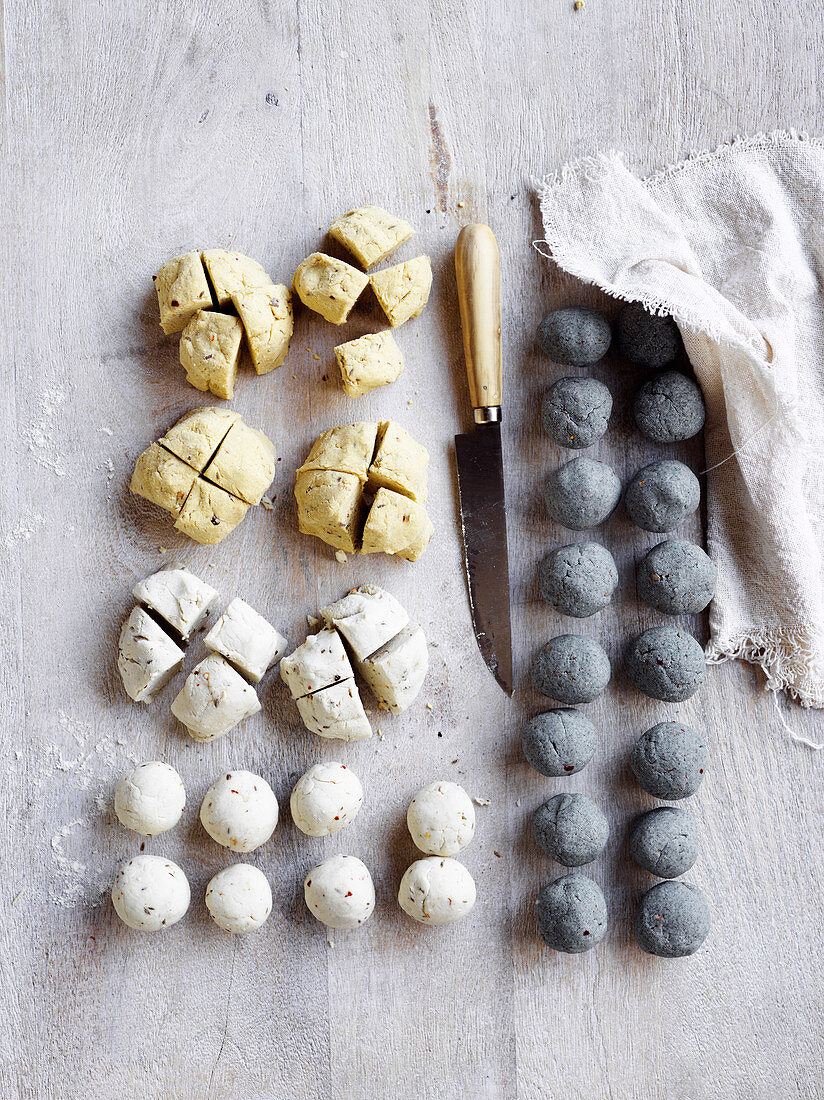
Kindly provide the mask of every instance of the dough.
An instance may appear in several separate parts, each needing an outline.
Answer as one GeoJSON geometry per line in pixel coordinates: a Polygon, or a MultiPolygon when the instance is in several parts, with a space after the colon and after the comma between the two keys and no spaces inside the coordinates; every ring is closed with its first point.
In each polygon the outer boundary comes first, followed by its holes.
{"type": "Polygon", "coordinates": [[[122,626],[119,641],[117,665],[127,694],[133,700],[147,703],[183,666],[184,652],[141,607],[135,607],[122,626]]]}
{"type": "Polygon", "coordinates": [[[131,928],[143,931],[153,931],[172,926],[184,916],[190,903],[190,888],[184,872],[178,865],[161,856],[144,854],[135,857],[123,863],[118,870],[112,889],[112,899],[115,910],[122,921],[131,928]]]}
{"type": "Polygon", "coordinates": [[[202,545],[213,545],[219,543],[241,522],[249,508],[248,504],[236,498],[203,478],[198,477],[174,525],[176,530],[180,531],[202,545]]]}
{"type": "Polygon", "coordinates": [[[186,726],[190,734],[195,740],[205,742],[214,740],[224,735],[242,720],[260,711],[261,705],[255,692],[223,657],[214,654],[208,656],[195,667],[171,706],[172,713],[186,726]]]}
{"type": "Polygon", "coordinates": [[[536,652],[531,667],[532,683],[540,693],[566,704],[590,703],[604,691],[610,681],[611,671],[610,662],[603,648],[594,640],[577,635],[566,634],[554,637],[536,652]]]}
{"type": "Polygon", "coordinates": [[[135,585],[132,593],[136,599],[153,610],[179,634],[186,641],[200,626],[204,619],[220,600],[218,591],[181,566],[161,570],[135,585]]]}
{"type": "Polygon", "coordinates": [[[259,682],[265,673],[284,652],[287,644],[286,639],[266,620],[245,601],[236,597],[230,603],[224,613],[204,638],[205,646],[223,656],[251,681],[259,682]]]}
{"type": "Polygon", "coordinates": [[[522,733],[522,746],[525,758],[534,769],[544,776],[557,777],[573,774],[582,770],[591,760],[597,746],[597,734],[594,726],[581,712],[573,708],[558,708],[535,716],[526,725],[522,733]]]}
{"type": "Polygon", "coordinates": [[[547,509],[555,521],[572,530],[583,530],[599,525],[611,515],[621,498],[621,483],[616,473],[605,463],[583,456],[572,460],[552,471],[545,479],[543,491],[547,509]]]}
{"type": "Polygon", "coordinates": [[[341,374],[343,389],[347,396],[355,398],[393,382],[402,374],[404,366],[403,356],[390,332],[380,332],[366,335],[338,346],[334,350],[341,374]]]}
{"type": "Polygon", "coordinates": [[[629,844],[630,855],[640,867],[662,878],[672,879],[686,873],[696,862],[699,850],[698,832],[694,819],[685,811],[679,808],[667,806],[654,809],[635,818],[630,831],[629,844]]]}
{"type": "Polygon", "coordinates": [[[559,446],[574,450],[589,448],[604,435],[608,427],[613,403],[609,389],[603,383],[592,378],[562,378],[554,383],[544,396],[541,408],[541,417],[544,430],[559,446]]]}
{"type": "Polygon", "coordinates": [[[264,375],[281,366],[286,358],[294,327],[290,291],[285,285],[279,284],[232,295],[232,301],[237,310],[245,332],[252,362],[258,375],[264,375]]]}
{"type": "Polygon", "coordinates": [[[351,769],[339,762],[325,762],[314,765],[299,779],[291,794],[290,807],[293,820],[297,828],[306,835],[317,837],[332,835],[340,831],[352,822],[358,814],[363,802],[363,789],[359,779],[351,769]]]}
{"type": "Polygon", "coordinates": [[[349,553],[354,553],[359,550],[364,508],[361,480],[354,474],[323,470],[298,471],[294,491],[297,504],[299,532],[320,538],[327,544],[349,553]]]}
{"type": "Polygon", "coordinates": [[[580,866],[591,862],[603,851],[609,836],[609,825],[605,816],[593,800],[584,794],[569,794],[563,793],[553,796],[536,809],[532,816],[531,825],[533,836],[537,844],[550,858],[567,867],[580,866]]]}
{"type": "Polygon", "coordinates": [[[385,488],[379,488],[367,517],[363,532],[362,552],[366,554],[382,552],[397,555],[409,561],[417,561],[424,553],[435,529],[424,507],[406,497],[385,488]]]}
{"type": "Polygon", "coordinates": [[[630,759],[632,769],[641,787],[653,796],[668,800],[679,800],[694,794],[703,780],[708,762],[708,749],[704,737],[688,726],[672,722],[658,724],[644,732],[633,747],[630,759]]]}
{"type": "Polygon", "coordinates": [[[380,487],[384,487],[423,504],[427,498],[428,451],[414,440],[399,424],[391,421],[384,421],[379,424],[374,458],[368,470],[368,487],[373,494],[380,487]]]}
{"type": "Polygon", "coordinates": [[[167,261],[153,278],[158,298],[161,326],[165,334],[178,333],[185,328],[188,321],[198,310],[212,308],[212,298],[199,252],[193,251],[167,261]]]}
{"type": "Polygon", "coordinates": [[[185,807],[185,791],[182,779],[175,769],[168,764],[159,760],[138,765],[120,779],[116,788],[114,806],[116,815],[124,827],[145,836],[155,836],[167,832],[178,823],[185,807]]]}
{"type": "Polygon", "coordinates": [[[260,847],[272,836],[278,821],[278,803],[273,791],[265,779],[249,771],[235,771],[221,775],[205,794],[200,811],[200,820],[205,830],[217,844],[242,852],[250,852],[260,847]]]}
{"type": "Polygon", "coordinates": [[[683,352],[683,342],[676,323],[671,316],[659,316],[649,313],[639,301],[625,304],[619,313],[615,324],[617,348],[620,354],[632,363],[645,368],[656,370],[664,367],[675,361],[683,352]]]}
{"type": "Polygon", "coordinates": [[[266,876],[257,868],[249,864],[237,863],[225,868],[214,876],[207,885],[205,896],[206,905],[217,926],[231,933],[240,934],[259,929],[269,917],[272,907],[272,892],[266,876]]]}
{"type": "Polygon", "coordinates": [[[625,665],[630,679],[639,690],[649,697],[671,703],[682,702],[690,698],[700,687],[706,677],[706,663],[702,647],[689,633],[670,627],[658,627],[645,631],[631,642],[626,652],[625,665]]]}
{"type": "Polygon", "coordinates": [[[130,491],[168,511],[174,516],[178,516],[197,477],[196,471],[176,456],[157,443],[153,443],[138,459],[130,483],[130,491]]]}
{"type": "Polygon", "coordinates": [[[664,881],[654,886],[644,894],[636,910],[634,921],[634,930],[639,946],[648,953],[665,958],[685,957],[693,954],[700,948],[709,932],[711,924],[711,915],[705,896],[697,886],[680,881],[664,881]]]}
{"type": "Polygon", "coordinates": [[[303,644],[281,661],[280,676],[289,689],[293,699],[299,699],[344,680],[350,680],[355,675],[340,638],[335,630],[324,629],[315,634],[309,636],[303,644]]]}
{"type": "Polygon", "coordinates": [[[396,714],[402,712],[412,704],[419,694],[429,667],[427,642],[423,631],[418,624],[410,623],[377,651],[357,664],[357,669],[377,699],[381,708],[396,714]]]}
{"type": "Polygon", "coordinates": [[[369,279],[374,293],[392,327],[397,327],[407,321],[420,315],[427,303],[432,283],[432,271],[430,258],[425,255],[375,273],[369,279]]]}
{"type": "Polygon", "coordinates": [[[637,571],[637,594],[653,608],[667,615],[697,614],[707,607],[715,594],[717,574],[715,564],[700,547],[686,540],[675,539],[662,542],[649,550],[639,564],[637,571]]]}
{"type": "Polygon", "coordinates": [[[293,286],[304,305],[316,312],[333,324],[345,323],[354,305],[369,281],[368,277],[349,264],[322,253],[316,252],[307,257],[299,266],[294,276],[293,286]]]}
{"type": "Polygon", "coordinates": [[[347,595],[335,603],[321,609],[319,614],[329,628],[336,628],[343,637],[357,660],[363,660],[397,635],[409,621],[408,613],[392,595],[383,589],[370,585],[363,585],[350,591],[347,595]]]}
{"type": "Polygon", "coordinates": [[[370,464],[374,454],[378,429],[378,425],[370,422],[359,422],[335,427],[324,432],[314,442],[307,458],[298,471],[333,471],[356,475],[362,483],[366,483],[370,464]]]}
{"type": "Polygon", "coordinates": [[[536,912],[540,934],[545,943],[554,950],[569,953],[581,953],[596,947],[603,939],[608,927],[606,904],[603,893],[596,883],[587,876],[576,872],[557,879],[539,891],[536,903],[536,912]]]}
{"type": "Polygon", "coordinates": [[[612,336],[610,323],[604,315],[596,310],[581,306],[563,308],[548,313],[539,324],[536,336],[537,343],[543,352],[557,364],[580,367],[592,365],[602,359],[610,347],[612,336]]]}
{"type": "Polygon", "coordinates": [[[364,710],[354,678],[336,684],[295,701],[303,723],[310,732],[328,739],[340,739],[346,741],[355,741],[372,737],[371,726],[364,710]]]}
{"type": "Polygon", "coordinates": [[[419,789],[410,802],[407,813],[407,825],[414,843],[424,853],[440,856],[452,856],[466,848],[473,839],[475,828],[475,814],[472,802],[465,790],[455,782],[439,781],[419,789]]]}
{"type": "Polygon", "coordinates": [[[186,380],[198,390],[211,392],[222,399],[232,399],[238,366],[243,328],[237,318],[216,312],[199,310],[188,323],[181,336],[179,351],[180,361],[186,372],[186,380]]]}
{"type": "Polygon", "coordinates": [[[325,860],[313,868],[306,877],[304,885],[305,902],[311,914],[320,922],[335,929],[353,929],[364,923],[373,914],[375,903],[375,893],[371,875],[363,862],[355,857],[346,855],[336,855],[325,860]]]}
{"type": "Polygon", "coordinates": [[[221,249],[213,249],[202,252],[202,259],[212,283],[218,304],[225,307],[235,295],[247,293],[256,289],[274,286],[273,281],[258,262],[241,254],[221,249]]]}
{"type": "Polygon", "coordinates": [[[196,409],[182,417],[159,441],[160,445],[174,454],[198,472],[203,472],[232,426],[241,419],[240,414],[228,409],[207,406],[196,409]]]}
{"type": "Polygon", "coordinates": [[[588,617],[600,611],[609,605],[618,583],[618,570],[612,555],[602,545],[592,542],[569,545],[554,550],[545,557],[539,566],[539,588],[541,596],[549,605],[562,614],[579,618],[588,617]]]}
{"type": "Polygon", "coordinates": [[[701,390],[692,379],[677,371],[665,371],[644,383],[636,394],[633,404],[633,413],[637,424],[643,435],[654,442],[663,443],[675,442],[691,438],[699,432],[704,425],[706,413],[701,390]]]}
{"type": "Polygon", "coordinates": [[[466,916],[473,908],[476,898],[476,890],[474,880],[466,868],[455,859],[434,856],[415,861],[404,873],[399,887],[398,902],[405,913],[419,923],[431,925],[442,925],[454,922],[466,916]]]}
{"type": "Polygon", "coordinates": [[[349,250],[363,267],[368,269],[383,260],[415,233],[414,229],[405,221],[376,206],[366,206],[348,212],[337,219],[329,228],[329,235],[349,250]]]}
{"type": "Polygon", "coordinates": [[[698,479],[687,466],[675,460],[665,460],[647,465],[637,472],[626,488],[624,501],[627,512],[635,524],[644,530],[660,533],[669,532],[678,526],[697,509],[700,501],[700,485],[698,479]]]}
{"type": "Polygon", "coordinates": [[[232,426],[220,445],[214,457],[204,471],[204,477],[229,493],[250,505],[257,505],[274,478],[277,458],[273,443],[265,434],[239,420],[232,426]]]}

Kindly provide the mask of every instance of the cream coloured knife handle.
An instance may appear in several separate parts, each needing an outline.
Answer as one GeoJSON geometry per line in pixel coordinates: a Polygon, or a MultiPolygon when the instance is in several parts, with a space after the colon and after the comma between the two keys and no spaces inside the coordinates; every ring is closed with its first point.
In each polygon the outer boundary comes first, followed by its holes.
{"type": "Polygon", "coordinates": [[[456,242],[455,255],[456,276],[468,382],[476,423],[500,421],[503,391],[501,325],[501,291],[500,258],[496,239],[490,228],[483,224],[469,224],[462,229],[456,242]]]}

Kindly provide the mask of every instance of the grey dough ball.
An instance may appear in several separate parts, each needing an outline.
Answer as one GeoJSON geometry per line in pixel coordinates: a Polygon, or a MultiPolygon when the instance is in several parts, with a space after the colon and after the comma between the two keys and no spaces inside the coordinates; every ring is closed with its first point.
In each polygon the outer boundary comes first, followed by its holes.
{"type": "Polygon", "coordinates": [[[581,712],[573,708],[558,708],[535,716],[525,726],[522,733],[522,746],[525,758],[534,769],[544,776],[557,777],[573,774],[582,770],[589,762],[594,754],[597,742],[597,734],[594,726],[581,712]]]}
{"type": "Polygon", "coordinates": [[[636,394],[633,404],[633,411],[636,422],[642,434],[651,440],[660,443],[680,441],[693,437],[701,430],[705,421],[705,407],[700,389],[692,379],[677,371],[666,371],[645,382],[636,394]]]}
{"type": "Polygon", "coordinates": [[[592,378],[562,378],[553,384],[544,396],[542,403],[541,414],[544,430],[560,446],[570,449],[585,449],[593,444],[604,435],[607,429],[613,403],[609,389],[601,382],[592,378]]]}
{"type": "Polygon", "coordinates": [[[629,840],[629,848],[632,858],[640,867],[662,878],[673,879],[685,873],[694,865],[699,852],[698,834],[694,819],[685,811],[679,808],[666,806],[652,810],[637,817],[632,824],[629,840]]]}
{"type": "Polygon", "coordinates": [[[645,631],[631,642],[625,655],[625,666],[630,679],[638,689],[648,697],[671,703],[682,702],[688,699],[699,689],[705,678],[706,666],[703,650],[695,638],[687,632],[671,627],[657,627],[645,631]]]}
{"type": "Polygon", "coordinates": [[[708,761],[708,749],[704,738],[690,727],[671,722],[664,722],[656,725],[643,733],[634,746],[630,758],[631,767],[641,787],[650,794],[661,799],[676,801],[693,795],[702,782],[708,761]]]}
{"type": "Polygon", "coordinates": [[[536,809],[532,816],[531,827],[535,841],[549,857],[568,867],[577,867],[591,862],[603,851],[609,836],[609,825],[605,816],[593,800],[584,794],[558,794],[549,799],[536,809]]]}
{"type": "Polygon", "coordinates": [[[572,873],[556,880],[541,889],[536,900],[536,910],[540,934],[545,943],[552,949],[568,953],[580,953],[594,948],[603,939],[607,929],[606,903],[602,891],[592,879],[580,873],[572,873]]]}
{"type": "Polygon", "coordinates": [[[678,526],[697,509],[700,499],[700,486],[697,478],[687,466],[675,460],[664,460],[649,465],[638,471],[628,485],[625,492],[624,503],[630,517],[637,526],[644,530],[659,533],[667,533],[678,526]]]}
{"type": "Polygon", "coordinates": [[[639,303],[628,303],[621,310],[616,320],[616,341],[620,354],[634,364],[651,369],[660,369],[675,361],[683,350],[683,342],[676,323],[671,317],[651,314],[639,303]]]}
{"type": "Polygon", "coordinates": [[[610,324],[602,314],[595,310],[585,307],[568,307],[548,313],[538,327],[536,338],[541,350],[555,362],[563,365],[586,366],[594,363],[603,357],[610,345],[612,337],[610,324]]]}
{"type": "Polygon", "coordinates": [[[551,639],[535,653],[531,668],[531,674],[534,687],[542,694],[566,704],[589,703],[603,692],[610,680],[611,670],[609,659],[602,647],[591,639],[576,635],[561,635],[551,639]]]}
{"type": "Polygon", "coordinates": [[[716,567],[706,553],[698,546],[686,540],[675,539],[662,542],[653,547],[639,563],[637,571],[637,594],[653,608],[667,615],[695,614],[705,609],[712,599],[716,588],[716,567]]]}
{"type": "Polygon", "coordinates": [[[543,492],[548,511],[554,520],[571,530],[582,530],[596,526],[605,520],[615,509],[621,496],[621,483],[616,473],[605,463],[583,456],[574,459],[552,471],[545,479],[543,492]]]}
{"type": "Polygon", "coordinates": [[[657,884],[644,894],[636,910],[634,922],[635,935],[640,947],[648,953],[665,958],[682,957],[692,955],[701,947],[710,929],[711,921],[709,906],[702,891],[693,885],[679,881],[666,881],[657,884]]]}
{"type": "Polygon", "coordinates": [[[539,588],[542,599],[562,614],[578,618],[588,617],[600,611],[609,604],[618,582],[617,566],[611,554],[602,545],[592,542],[564,546],[549,553],[542,561],[539,568],[539,588]]]}

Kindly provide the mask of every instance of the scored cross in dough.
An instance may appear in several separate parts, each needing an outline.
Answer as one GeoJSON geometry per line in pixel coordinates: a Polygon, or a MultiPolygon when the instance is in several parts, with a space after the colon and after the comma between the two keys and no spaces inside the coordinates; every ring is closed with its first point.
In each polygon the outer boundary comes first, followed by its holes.
{"type": "Polygon", "coordinates": [[[322,253],[316,252],[307,257],[299,266],[294,275],[293,286],[304,305],[318,313],[331,323],[338,324],[345,323],[354,305],[369,281],[367,276],[345,262],[322,253]]]}
{"type": "Polygon", "coordinates": [[[190,319],[198,310],[212,308],[212,299],[199,251],[193,251],[167,261],[153,278],[158,297],[161,327],[167,335],[182,331],[190,319]]]}
{"type": "Polygon", "coordinates": [[[259,504],[264,492],[268,489],[274,477],[277,459],[274,445],[266,435],[238,420],[230,428],[212,460],[204,471],[204,477],[229,493],[250,505],[259,504]]]}
{"type": "Polygon", "coordinates": [[[432,269],[429,257],[425,255],[374,273],[370,277],[371,286],[392,327],[396,327],[420,315],[427,303],[432,283],[432,269]]]}
{"type": "Polygon", "coordinates": [[[395,381],[403,373],[404,363],[402,353],[389,331],[369,334],[338,346],[334,350],[341,374],[343,391],[350,397],[355,398],[395,381]]]}
{"type": "Polygon", "coordinates": [[[296,700],[296,704],[303,723],[309,731],[327,739],[340,739],[346,741],[355,741],[369,738],[372,734],[371,726],[364,710],[354,678],[333,685],[296,700]]]}
{"type": "Polygon", "coordinates": [[[153,443],[138,459],[130,483],[130,491],[168,511],[175,517],[179,515],[197,477],[197,472],[189,465],[157,443],[153,443]]]}
{"type": "Polygon", "coordinates": [[[211,654],[198,664],[189,676],[171,706],[172,713],[185,725],[193,739],[204,742],[211,741],[224,735],[242,720],[260,711],[261,705],[255,691],[222,656],[211,654]]]}
{"type": "Polygon", "coordinates": [[[362,266],[367,269],[382,261],[416,232],[409,223],[376,206],[365,206],[348,212],[337,219],[329,228],[329,234],[351,252],[362,266]]]}
{"type": "Polygon", "coordinates": [[[364,509],[362,494],[363,483],[356,475],[326,470],[298,471],[294,490],[297,503],[299,532],[320,538],[327,544],[345,552],[354,553],[359,549],[364,509]]]}
{"type": "Polygon", "coordinates": [[[286,357],[294,327],[290,292],[286,286],[281,284],[267,286],[233,294],[232,299],[244,328],[252,362],[258,375],[264,375],[281,366],[286,357]]]}
{"type": "Polygon", "coordinates": [[[428,451],[414,440],[408,432],[394,421],[384,421],[379,424],[374,458],[368,470],[368,489],[374,493],[381,486],[406,496],[420,503],[425,503],[427,498],[428,467],[429,459],[428,451]]]}
{"type": "Polygon", "coordinates": [[[236,317],[212,311],[198,310],[187,324],[181,336],[179,352],[181,365],[185,368],[187,381],[198,390],[211,392],[220,398],[227,400],[233,398],[234,384],[238,367],[243,327],[236,317]]]}
{"type": "Polygon", "coordinates": [[[158,442],[198,472],[203,471],[215,453],[231,427],[241,419],[240,414],[229,409],[207,406],[192,411],[179,419],[158,442]]]}
{"type": "Polygon", "coordinates": [[[202,545],[214,545],[220,542],[241,522],[249,508],[249,504],[236,498],[224,490],[201,477],[197,477],[191,491],[174,525],[176,530],[180,531],[202,545]]]}
{"type": "Polygon", "coordinates": [[[262,287],[274,286],[272,279],[258,262],[244,255],[222,249],[210,249],[202,252],[202,259],[212,283],[218,304],[224,306],[230,302],[234,295],[243,294],[262,287]]]}
{"type": "Polygon", "coordinates": [[[426,550],[434,531],[433,525],[424,507],[400,494],[384,488],[379,488],[365,523],[361,550],[364,554],[381,552],[398,556],[412,562],[417,561],[426,550]]]}

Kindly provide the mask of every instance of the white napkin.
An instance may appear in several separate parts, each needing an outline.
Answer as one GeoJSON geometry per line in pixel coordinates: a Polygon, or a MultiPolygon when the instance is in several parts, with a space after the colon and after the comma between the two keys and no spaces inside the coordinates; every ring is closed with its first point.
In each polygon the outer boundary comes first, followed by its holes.
{"type": "Polygon", "coordinates": [[[620,299],[635,300],[676,318],[707,405],[706,443],[707,547],[718,568],[718,591],[710,609],[709,660],[741,658],[762,667],[770,690],[783,689],[805,706],[824,707],[824,592],[821,549],[824,538],[824,298],[820,281],[824,272],[824,146],[796,134],[774,134],[739,140],[640,181],[615,153],[578,161],[538,185],[546,244],[553,260],[563,269],[620,299]]]}

